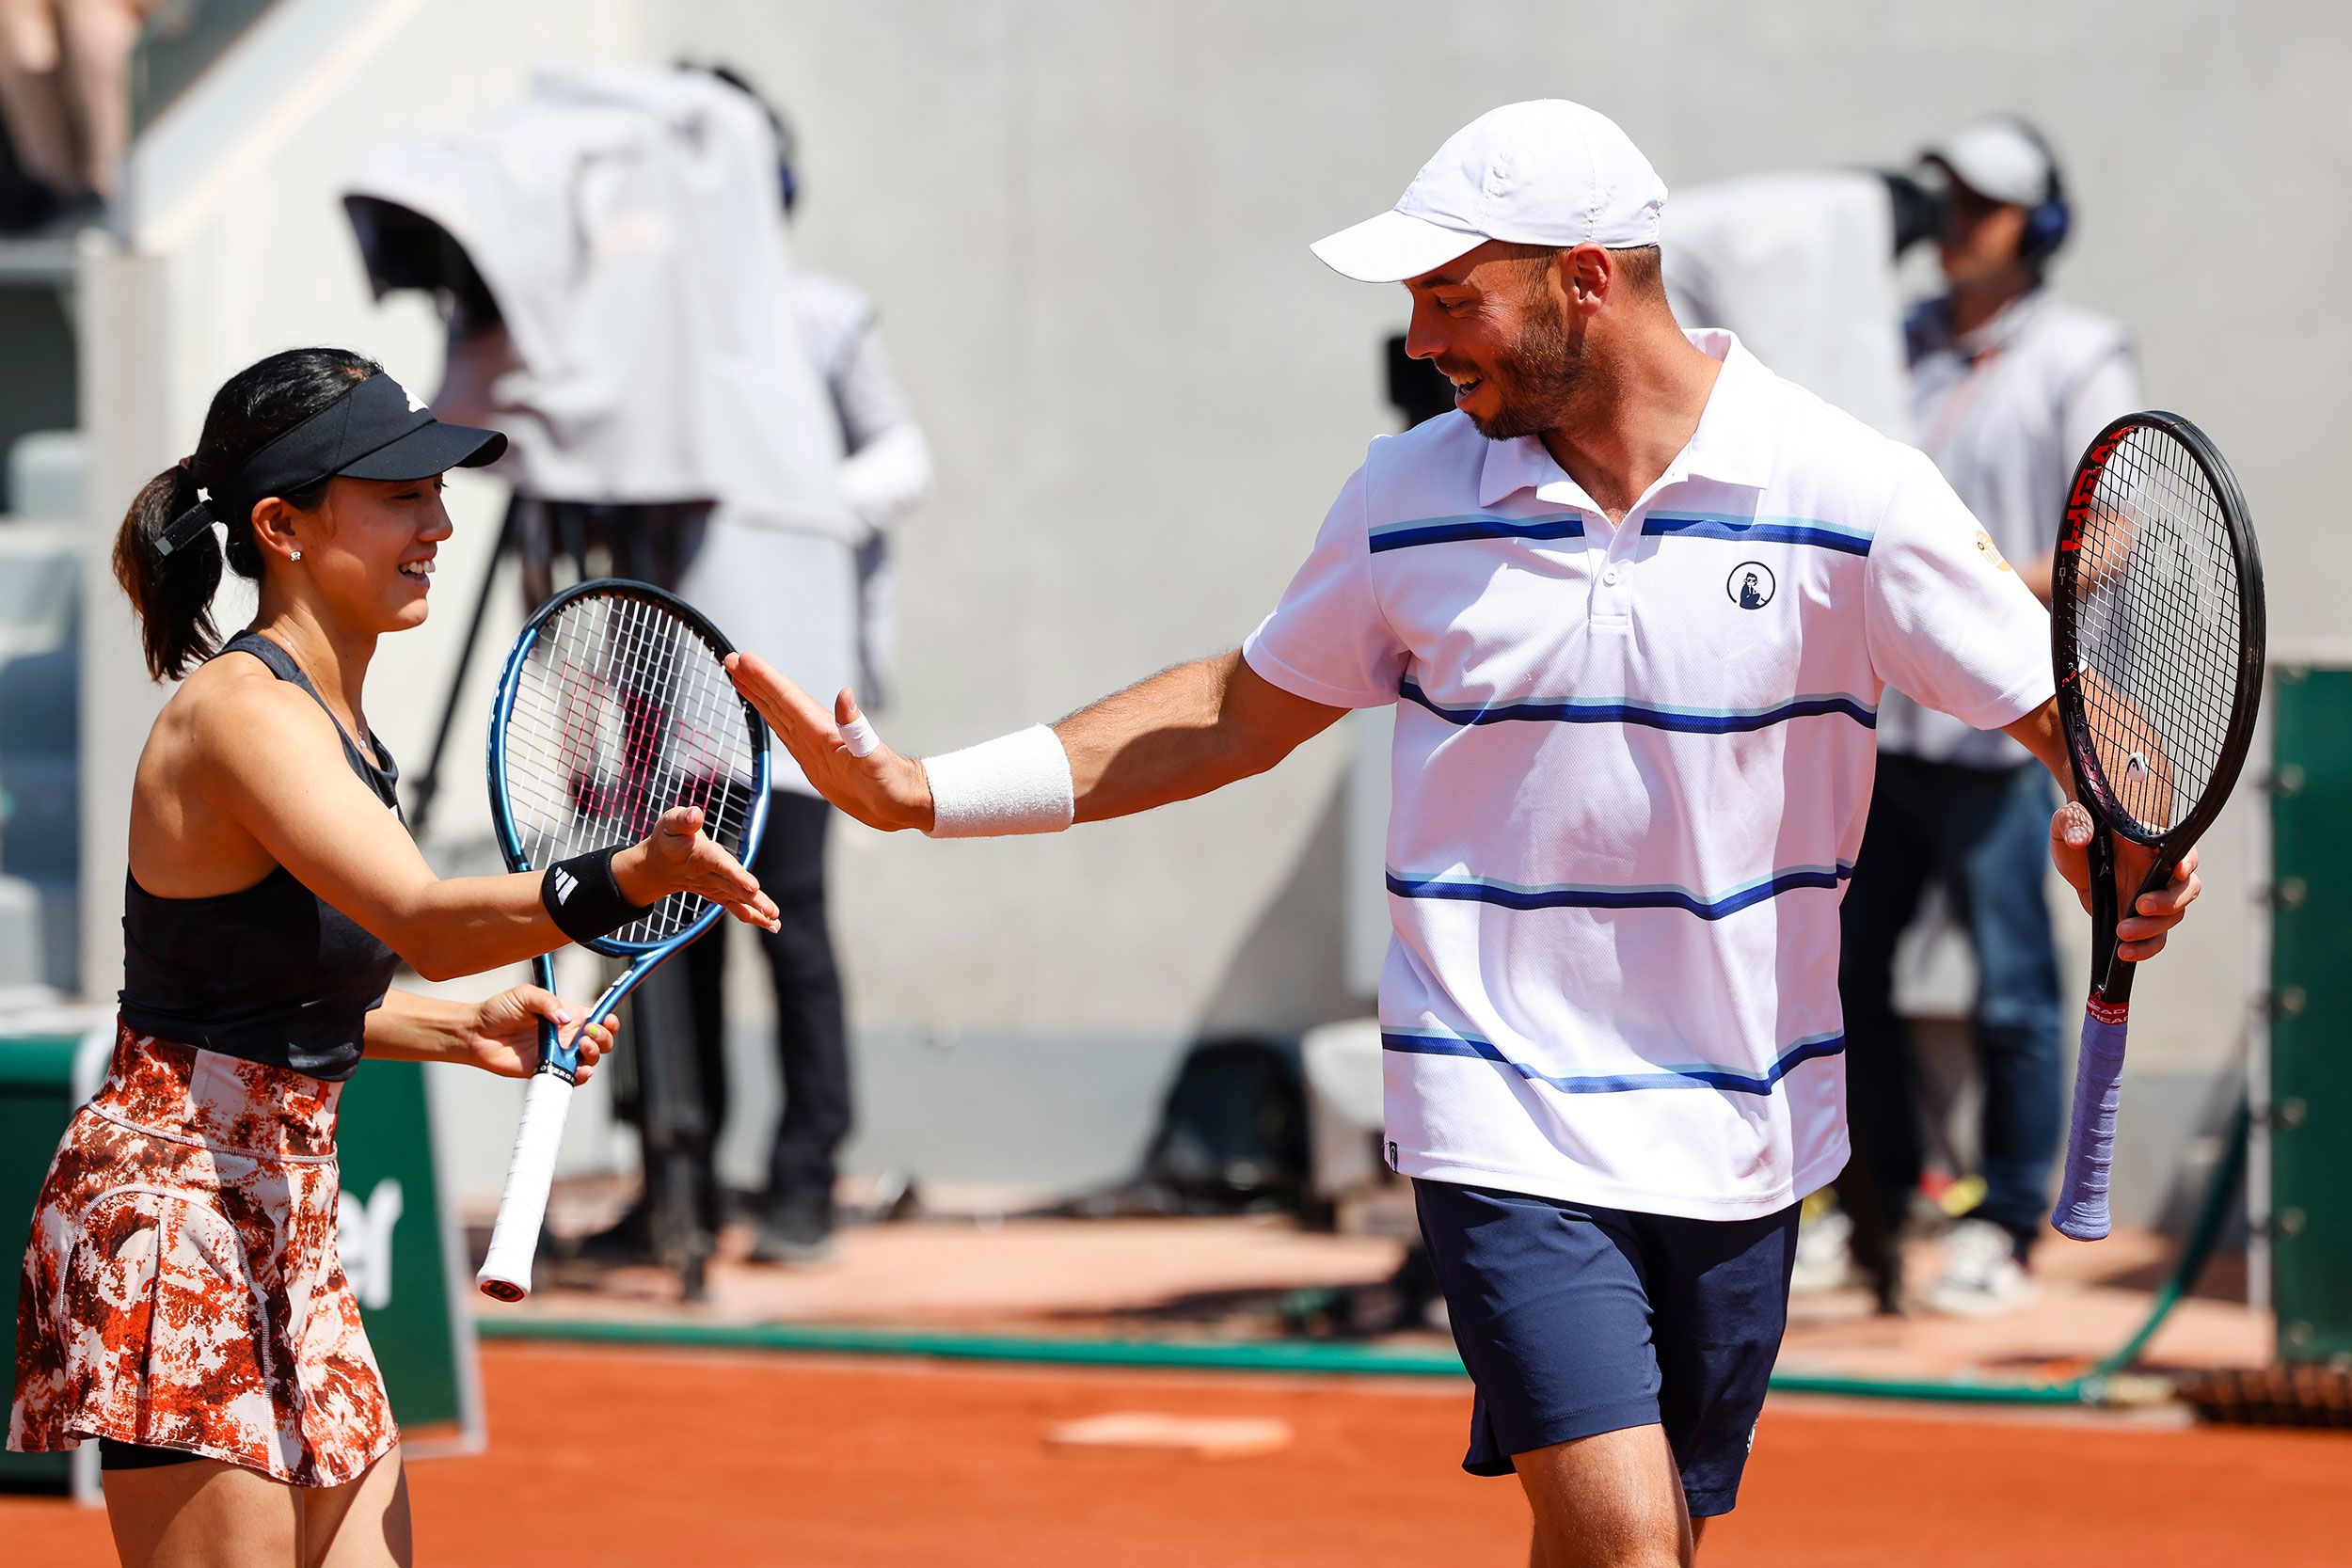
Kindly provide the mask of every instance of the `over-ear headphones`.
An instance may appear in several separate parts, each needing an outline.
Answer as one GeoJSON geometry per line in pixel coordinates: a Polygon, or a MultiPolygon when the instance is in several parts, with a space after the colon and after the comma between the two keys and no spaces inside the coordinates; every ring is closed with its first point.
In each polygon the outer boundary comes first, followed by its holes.
{"type": "Polygon", "coordinates": [[[2032,124],[2017,117],[2010,121],[2042,154],[2048,175],[2042,201],[2028,209],[2018,249],[2018,260],[2028,264],[2040,264],[2054,256],[2065,244],[2071,225],[2071,214],[2057,156],[2045,138],[2032,124]]]}

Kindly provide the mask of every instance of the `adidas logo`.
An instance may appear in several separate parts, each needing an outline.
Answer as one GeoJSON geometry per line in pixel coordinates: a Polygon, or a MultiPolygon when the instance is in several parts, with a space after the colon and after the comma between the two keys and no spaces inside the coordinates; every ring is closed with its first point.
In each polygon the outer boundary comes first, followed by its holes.
{"type": "Polygon", "coordinates": [[[554,879],[557,904],[562,905],[567,903],[569,897],[580,884],[577,878],[559,866],[554,873],[554,879]]]}

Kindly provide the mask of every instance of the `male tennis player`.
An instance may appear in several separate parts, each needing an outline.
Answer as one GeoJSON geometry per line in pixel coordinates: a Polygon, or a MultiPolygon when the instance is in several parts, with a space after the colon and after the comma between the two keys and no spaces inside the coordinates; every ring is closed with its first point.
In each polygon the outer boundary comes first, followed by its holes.
{"type": "MultiPolygon", "coordinates": [[[[1836,911],[1868,805],[1875,705],[1891,683],[1977,726],[2006,728],[2061,773],[2044,614],[1927,460],[1775,377],[1724,333],[1680,331],[1661,293],[1656,241],[1664,187],[1621,130],[1590,108],[1551,100],[1494,110],[1449,139],[1391,211],[1320,242],[1315,253],[1350,278],[1405,283],[1413,303],[1408,348],[1449,374],[1458,411],[1373,442],[1281,601],[1238,652],[1175,667],[1059,721],[918,763],[882,748],[845,690],[830,713],[749,657],[735,675],[828,798],[868,824],[946,836],[1048,832],[1185,799],[1267,768],[1351,707],[1397,705],[1388,880],[1394,931],[1382,985],[1389,1159],[1415,1182],[1421,1223],[1476,1391],[1466,1469],[1518,1476],[1534,1513],[1536,1564],[1688,1564],[1702,1518],[1730,1510],[1783,1328],[1797,1204],[1846,1161],[1836,911]]],[[[2124,923],[2129,957],[2152,956],[2199,890],[2191,868],[2124,923]]],[[[2089,828],[2076,807],[2053,819],[2052,850],[2079,888],[2089,828]]]]}

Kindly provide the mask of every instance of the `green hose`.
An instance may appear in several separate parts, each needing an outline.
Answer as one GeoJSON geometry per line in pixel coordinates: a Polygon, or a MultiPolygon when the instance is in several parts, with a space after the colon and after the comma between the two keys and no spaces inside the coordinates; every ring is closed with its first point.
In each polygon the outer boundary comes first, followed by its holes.
{"type": "Polygon", "coordinates": [[[1199,1341],[1158,1338],[1095,1338],[772,1323],[716,1323],[545,1320],[526,1316],[485,1319],[478,1325],[486,1338],[609,1344],[794,1351],[859,1355],[871,1354],[1009,1363],[1120,1368],[1459,1377],[1464,1370],[1452,1350],[1394,1349],[1324,1340],[1199,1341]]]}
{"type": "MultiPolygon", "coordinates": [[[[1463,1367],[1454,1351],[1401,1349],[1330,1340],[1207,1341],[1157,1338],[1090,1338],[881,1328],[564,1319],[497,1315],[477,1320],[483,1337],[503,1340],[775,1351],[1057,1366],[1395,1376],[1462,1376],[1463,1367]]],[[[2113,1376],[2132,1365],[2201,1273],[2224,1228],[2247,1158],[2249,1117],[2242,1101],[2186,1243],[2146,1319],[2129,1339],[2080,1376],[2050,1384],[1884,1379],[1774,1371],[1770,1386],[1777,1392],[1988,1404],[2074,1405],[2106,1403],[2113,1376]]]]}
{"type": "Polygon", "coordinates": [[[2220,1239],[2228,1220],[2232,1201],[2243,1182],[2250,1141],[2250,1102],[2242,1096],[2233,1115],[2227,1142],[2210,1180],[2180,1259],[2159,1291],[2149,1316],[2124,1344],[2096,1364],[2085,1378],[2104,1378],[2133,1366],[2182,1298],[2192,1290],[2220,1239]]]}

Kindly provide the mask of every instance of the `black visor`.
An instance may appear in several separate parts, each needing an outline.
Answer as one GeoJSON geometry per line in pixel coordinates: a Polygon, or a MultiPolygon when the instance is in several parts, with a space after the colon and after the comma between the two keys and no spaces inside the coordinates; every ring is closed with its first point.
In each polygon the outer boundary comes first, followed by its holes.
{"type": "Polygon", "coordinates": [[[207,499],[183,513],[157,541],[158,553],[168,555],[217,522],[249,515],[253,504],[263,498],[294,494],[335,475],[380,482],[425,479],[455,467],[482,466],[496,461],[506,450],[507,438],[498,432],[440,422],[389,375],[378,373],[359,382],[330,404],[266,443],[207,499]]]}

